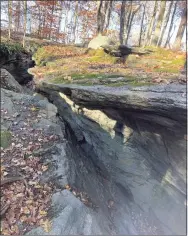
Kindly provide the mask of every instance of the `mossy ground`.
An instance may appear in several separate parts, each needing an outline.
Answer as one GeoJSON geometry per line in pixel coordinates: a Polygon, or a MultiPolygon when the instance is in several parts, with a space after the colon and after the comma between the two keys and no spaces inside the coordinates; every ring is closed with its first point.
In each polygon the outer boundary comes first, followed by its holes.
{"type": "Polygon", "coordinates": [[[7,131],[1,131],[0,134],[1,132],[1,136],[0,145],[1,147],[6,148],[11,144],[11,140],[12,136],[11,132],[7,131]]]}
{"type": "Polygon", "coordinates": [[[111,56],[105,53],[102,49],[94,50],[69,46],[54,46],[46,46],[38,49],[34,56],[37,66],[29,71],[35,76],[36,83],[40,82],[40,80],[43,80],[55,83],[62,83],[66,84],[73,83],[78,83],[84,85],[97,84],[95,79],[99,79],[100,83],[98,84],[102,84],[101,80],[109,80],[109,83],[105,82],[104,84],[110,86],[121,86],[125,84],[130,84],[134,86],[153,84],[155,80],[161,78],[165,80],[176,80],[178,75],[183,67],[185,62],[185,53],[168,50],[161,48],[146,47],[154,51],[149,54],[141,56],[135,55],[129,55],[129,56],[125,64],[121,64],[117,62],[117,58],[111,56]],[[118,77],[130,78],[130,80],[125,82],[117,81],[117,83],[111,83],[109,78],[120,78],[118,77]]]}
{"type": "Polygon", "coordinates": [[[21,44],[20,43],[10,42],[1,42],[0,47],[0,56],[3,57],[8,57],[14,54],[15,53],[23,52],[25,51],[21,44]]]}

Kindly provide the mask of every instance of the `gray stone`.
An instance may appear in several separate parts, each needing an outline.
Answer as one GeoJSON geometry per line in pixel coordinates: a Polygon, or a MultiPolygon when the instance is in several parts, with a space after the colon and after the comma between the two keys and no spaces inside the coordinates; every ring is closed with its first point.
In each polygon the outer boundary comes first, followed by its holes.
{"type": "Polygon", "coordinates": [[[97,223],[95,218],[89,209],[82,203],[71,193],[67,190],[64,190],[64,191],[57,193],[53,195],[52,204],[52,215],[54,214],[55,216],[52,221],[52,230],[48,233],[44,231],[41,227],[39,227],[33,230],[26,234],[27,235],[99,235],[103,234],[103,232],[99,227],[97,223]]]}
{"type": "Polygon", "coordinates": [[[100,33],[99,35],[91,40],[88,45],[88,48],[94,49],[98,49],[102,47],[101,46],[115,45],[113,44],[115,44],[111,39],[106,36],[102,36],[100,33]]]}
{"type": "Polygon", "coordinates": [[[6,69],[0,69],[0,73],[1,87],[2,88],[14,91],[15,92],[23,92],[23,88],[21,86],[14,78],[6,69]]]}
{"type": "MultiPolygon", "coordinates": [[[[99,207],[99,217],[103,215],[106,223],[112,220],[114,234],[148,234],[152,235],[175,234],[185,234],[186,226],[186,209],[185,205],[186,193],[186,140],[184,140],[184,134],[186,134],[186,99],[182,95],[186,91],[186,86],[176,84],[168,85],[133,87],[109,88],[102,86],[91,87],[72,85],[55,85],[46,83],[39,88],[47,94],[57,107],[60,114],[69,126],[70,148],[70,152],[77,166],[76,173],[75,185],[84,188],[93,200],[99,207]],[[92,118],[92,109],[99,109],[105,113],[108,117],[116,122],[116,126],[114,126],[115,135],[113,136],[97,124],[92,118]],[[75,112],[71,104],[68,105],[64,99],[58,94],[61,92],[68,96],[77,105],[90,109],[91,119],[88,119],[84,114],[79,114],[75,112]],[[112,209],[110,214],[106,202],[112,198],[115,202],[115,211],[112,209]],[[122,132],[127,126],[132,132],[122,132]],[[79,137],[83,137],[81,141],[76,137],[79,132],[79,137]],[[124,142],[123,140],[125,133],[127,136],[124,142]],[[70,145],[72,142],[77,144],[70,145]],[[104,178],[106,181],[104,185],[104,178]]],[[[109,130],[114,128],[109,126],[109,130]]],[[[109,125],[114,124],[109,122],[109,125]]]]}

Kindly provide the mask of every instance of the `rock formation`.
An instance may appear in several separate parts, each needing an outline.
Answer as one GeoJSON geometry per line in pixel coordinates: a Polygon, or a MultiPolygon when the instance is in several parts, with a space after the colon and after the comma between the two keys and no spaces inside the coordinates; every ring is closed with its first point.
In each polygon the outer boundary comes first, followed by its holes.
{"type": "MultiPolygon", "coordinates": [[[[53,225],[47,234],[42,227],[35,228],[26,234],[31,235],[133,235],[137,234],[158,235],[183,235],[186,231],[186,138],[186,99],[183,95],[186,91],[185,86],[176,84],[166,85],[134,87],[129,86],[112,88],[103,86],[58,85],[46,83],[38,85],[38,90],[42,95],[38,94],[28,95],[1,88],[1,109],[6,110],[8,115],[17,114],[13,119],[2,119],[1,124],[4,130],[23,130],[25,118],[27,114],[26,110],[32,106],[37,107],[36,119],[29,123],[33,130],[41,129],[47,134],[60,136],[57,142],[39,150],[37,154],[42,156],[42,164],[51,166],[40,178],[41,183],[52,182],[58,191],[53,194],[51,208],[48,213],[53,225]],[[82,192],[79,194],[64,188],[68,185],[82,192]],[[87,202],[81,193],[87,193],[87,202]]],[[[20,90],[16,86],[16,91],[20,90]]]]}
{"type": "Polygon", "coordinates": [[[32,80],[33,76],[29,74],[27,70],[35,65],[34,61],[32,60],[32,56],[30,53],[26,52],[19,52],[9,55],[5,55],[0,52],[1,58],[0,67],[7,70],[14,78],[18,83],[22,84],[26,84],[30,81],[32,80]]]}
{"type": "Polygon", "coordinates": [[[44,93],[57,106],[59,114],[68,125],[71,138],[71,142],[75,142],[75,147],[72,148],[71,154],[75,157],[74,153],[82,153],[81,156],[86,156],[86,160],[92,162],[98,175],[93,175],[87,168],[89,164],[80,164],[76,172],[78,177],[77,181],[77,185],[86,190],[105,215],[109,217],[108,206],[105,202],[110,199],[114,201],[115,210],[111,210],[113,226],[116,234],[133,234],[136,232],[140,234],[181,234],[185,233],[185,223],[186,175],[186,142],[185,138],[186,130],[186,99],[182,96],[185,92],[185,86],[181,85],[162,85],[156,86],[131,88],[127,87],[115,88],[108,88],[103,86],[93,87],[70,85],[58,85],[43,83],[40,87],[40,91],[44,93]],[[96,110],[102,111],[106,116],[106,121],[111,120],[110,122],[106,122],[113,133],[107,132],[104,127],[99,125],[101,119],[96,117],[96,110]],[[82,112],[76,112],[70,102],[71,101],[82,107],[82,112]],[[86,118],[88,113],[86,109],[90,109],[90,118],[86,118]],[[100,178],[100,186],[96,178],[99,174],[100,178]],[[84,141],[79,144],[80,140],[84,141]]]}

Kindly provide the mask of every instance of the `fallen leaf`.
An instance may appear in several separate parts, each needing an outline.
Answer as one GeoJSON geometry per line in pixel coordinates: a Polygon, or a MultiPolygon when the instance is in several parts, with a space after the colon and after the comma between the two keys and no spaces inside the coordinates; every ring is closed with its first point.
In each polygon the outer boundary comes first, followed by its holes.
{"type": "Polygon", "coordinates": [[[29,211],[28,207],[22,207],[21,210],[22,213],[26,214],[30,214],[30,209],[29,211]]]}
{"type": "Polygon", "coordinates": [[[69,190],[71,189],[71,188],[68,184],[64,187],[69,190]]]}
{"type": "Polygon", "coordinates": [[[47,212],[43,210],[40,210],[39,213],[40,215],[45,216],[47,215],[47,212]]]}
{"type": "Polygon", "coordinates": [[[46,233],[47,231],[47,233],[51,231],[52,224],[48,219],[44,221],[42,221],[41,227],[43,228],[46,233]]]}
{"type": "Polygon", "coordinates": [[[22,222],[26,222],[27,221],[27,217],[24,215],[20,217],[20,221],[22,222]]]}
{"type": "Polygon", "coordinates": [[[42,168],[42,171],[46,171],[48,168],[49,167],[44,165],[40,168],[42,168]]]}

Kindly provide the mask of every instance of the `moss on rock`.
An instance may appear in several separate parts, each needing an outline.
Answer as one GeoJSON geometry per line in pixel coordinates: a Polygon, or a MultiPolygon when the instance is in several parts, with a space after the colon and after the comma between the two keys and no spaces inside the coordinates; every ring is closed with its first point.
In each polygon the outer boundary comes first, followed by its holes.
{"type": "Polygon", "coordinates": [[[26,50],[20,45],[22,44],[16,43],[8,43],[2,42],[0,45],[0,56],[3,57],[8,57],[14,54],[15,53],[23,52],[26,50]]]}
{"type": "Polygon", "coordinates": [[[1,141],[0,139],[1,142],[0,143],[1,147],[6,148],[9,146],[10,146],[11,142],[12,135],[11,132],[7,131],[3,130],[5,131],[1,131],[1,141]]]}

